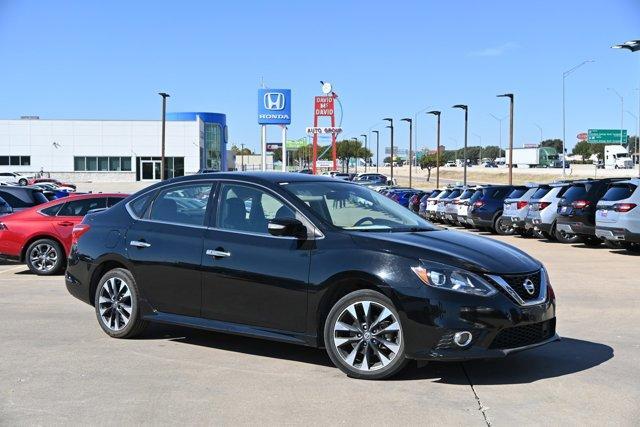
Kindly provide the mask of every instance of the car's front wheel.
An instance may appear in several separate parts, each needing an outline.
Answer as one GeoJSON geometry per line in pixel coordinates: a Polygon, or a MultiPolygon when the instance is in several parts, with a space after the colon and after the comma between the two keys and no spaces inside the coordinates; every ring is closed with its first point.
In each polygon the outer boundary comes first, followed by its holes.
{"type": "Polygon", "coordinates": [[[27,265],[31,272],[38,275],[54,275],[61,271],[65,264],[65,255],[64,251],[59,243],[50,239],[39,239],[31,244],[27,249],[25,259],[27,265]]]}
{"type": "Polygon", "coordinates": [[[146,327],[148,323],[140,318],[139,305],[139,293],[137,285],[131,273],[127,269],[117,268],[108,272],[101,278],[96,291],[94,305],[99,324],[108,335],[115,338],[132,338],[141,333],[146,327]]]}
{"type": "Polygon", "coordinates": [[[324,339],[327,352],[333,363],[350,377],[362,379],[385,379],[397,373],[409,362],[405,357],[405,346],[400,318],[391,300],[378,292],[370,290],[360,290],[350,293],[341,299],[333,306],[326,320],[324,331],[324,339]]]}
{"type": "Polygon", "coordinates": [[[23,178],[21,178],[20,180],[19,178],[18,184],[21,186],[26,186],[28,183],[27,179],[23,178]]]}

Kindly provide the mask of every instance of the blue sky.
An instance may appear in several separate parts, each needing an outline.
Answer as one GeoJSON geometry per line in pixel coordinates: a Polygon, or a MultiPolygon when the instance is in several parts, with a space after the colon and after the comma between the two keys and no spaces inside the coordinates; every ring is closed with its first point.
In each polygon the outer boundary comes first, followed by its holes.
{"type": "MultiPolygon", "coordinates": [[[[268,86],[293,89],[293,121],[288,135],[295,138],[303,136],[305,127],[312,124],[313,96],[321,93],[319,79],[332,82],[344,105],[343,137],[357,136],[378,125],[384,142],[389,138],[379,119],[389,116],[399,120],[429,106],[443,110],[442,143],[451,149],[463,143],[463,113],[450,108],[454,103],[468,103],[470,110],[470,144],[483,143],[498,144],[498,123],[488,114],[507,115],[507,101],[494,96],[508,91],[516,94],[515,145],[539,141],[541,125],[544,138],[562,137],[561,94],[562,72],[585,60],[594,59],[567,79],[567,144],[573,146],[576,133],[592,128],[619,128],[621,102],[607,87],[613,88],[624,96],[625,108],[638,115],[638,87],[640,83],[640,54],[610,49],[609,45],[640,37],[640,0],[578,1],[330,1],[320,2],[288,1],[180,2],[170,1],[39,1],[0,0],[0,119],[34,114],[46,118],[154,119],[160,116],[160,91],[170,92],[168,111],[210,111],[227,113],[231,142],[258,148],[259,128],[256,122],[256,91],[262,77],[268,86]]],[[[420,114],[418,146],[434,146],[434,119],[420,114]]],[[[408,144],[406,124],[396,124],[396,143],[408,144]]],[[[632,135],[637,132],[633,117],[625,112],[624,123],[632,135]]],[[[277,140],[280,134],[274,128],[268,139],[277,140]]],[[[508,123],[503,128],[504,144],[508,123]]]]}

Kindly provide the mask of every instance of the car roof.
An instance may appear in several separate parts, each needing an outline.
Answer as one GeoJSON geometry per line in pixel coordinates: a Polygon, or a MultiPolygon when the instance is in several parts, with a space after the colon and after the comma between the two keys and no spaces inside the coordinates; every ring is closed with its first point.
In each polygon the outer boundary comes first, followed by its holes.
{"type": "Polygon", "coordinates": [[[4,191],[10,193],[29,192],[42,192],[42,190],[43,189],[30,186],[19,186],[7,185],[9,186],[4,186],[0,187],[0,191],[4,191]]]}

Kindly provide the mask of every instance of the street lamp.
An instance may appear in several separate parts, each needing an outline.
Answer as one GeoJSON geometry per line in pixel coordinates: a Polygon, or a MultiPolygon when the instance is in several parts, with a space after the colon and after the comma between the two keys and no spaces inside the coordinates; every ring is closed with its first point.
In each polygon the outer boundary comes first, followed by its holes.
{"type": "Polygon", "coordinates": [[[622,145],[623,141],[623,133],[624,113],[624,99],[622,95],[614,89],[612,88],[607,88],[607,90],[612,92],[616,95],[617,95],[620,100],[621,104],[621,115],[620,136],[620,142],[622,145]]]}
{"type": "Polygon", "coordinates": [[[393,183],[394,153],[394,134],[393,119],[391,118],[384,118],[383,121],[388,121],[390,125],[386,126],[386,127],[390,129],[390,136],[391,152],[390,173],[390,179],[393,183]]]}
{"type": "MultiPolygon", "coordinates": [[[[357,143],[360,141],[356,138],[358,137],[354,137],[350,140],[355,142],[354,146],[356,149],[354,153],[349,153],[351,154],[355,154],[356,159],[355,164],[355,172],[357,175],[358,157],[357,143]]],[[[347,174],[349,165],[347,162],[347,174]]],[[[350,152],[352,151],[350,150],[349,150],[350,152]]]]}
{"type": "Polygon", "coordinates": [[[409,151],[408,155],[409,171],[409,186],[411,189],[412,185],[412,161],[413,157],[412,144],[413,124],[413,120],[410,118],[404,118],[400,120],[409,123],[409,151]]]}
{"type": "Polygon", "coordinates": [[[368,144],[368,135],[366,134],[361,134],[360,136],[364,137],[365,143],[364,148],[365,146],[365,174],[367,171],[367,166],[368,144]]]}
{"type": "Polygon", "coordinates": [[[433,110],[426,113],[433,115],[437,117],[436,140],[436,188],[439,188],[439,178],[440,156],[440,121],[441,111],[433,110]]]}
{"type": "MultiPolygon", "coordinates": [[[[640,40],[631,40],[624,43],[616,45],[611,46],[612,48],[619,49],[625,49],[631,52],[635,52],[640,51],[640,40]]],[[[637,120],[637,124],[639,130],[640,128],[640,88],[638,88],[639,92],[638,115],[637,120]]],[[[636,149],[636,156],[638,159],[638,175],[640,178],[640,154],[636,149]]],[[[636,135],[638,142],[638,148],[640,148],[640,135],[636,135]]]]}
{"type": "Polygon", "coordinates": [[[566,124],[565,89],[565,83],[566,77],[585,64],[595,62],[594,60],[586,60],[570,69],[564,72],[562,76],[563,77],[562,84],[562,114],[563,130],[562,149],[563,153],[562,154],[563,158],[562,163],[562,173],[563,177],[566,176],[566,172],[565,168],[566,166],[565,162],[566,148],[566,124]]]}
{"type": "Polygon", "coordinates": [[[241,143],[241,171],[244,171],[244,143],[241,143]]]}
{"type": "Polygon", "coordinates": [[[535,123],[534,122],[534,126],[538,128],[540,133],[540,143],[542,143],[543,139],[543,130],[541,126],[539,124],[535,123]]]}
{"type": "Polygon", "coordinates": [[[467,151],[468,129],[468,106],[463,104],[455,104],[452,108],[460,109],[464,110],[465,114],[465,123],[464,138],[463,159],[464,163],[463,176],[463,185],[467,186],[467,151]]]}
{"type": "Polygon", "coordinates": [[[160,170],[161,172],[160,177],[161,181],[165,179],[165,166],[164,168],[165,160],[165,136],[166,114],[166,100],[170,95],[161,91],[159,94],[162,98],[162,119],[161,142],[161,166],[160,170]]]}
{"type": "Polygon", "coordinates": [[[513,148],[514,114],[514,95],[511,93],[505,93],[507,94],[497,95],[497,97],[508,97],[510,100],[510,129],[509,152],[509,185],[512,185],[513,180],[512,179],[513,161],[512,163],[513,155],[513,148]]]}
{"type": "Polygon", "coordinates": [[[379,131],[375,130],[374,130],[371,132],[376,134],[376,173],[380,172],[379,171],[379,131]]]}

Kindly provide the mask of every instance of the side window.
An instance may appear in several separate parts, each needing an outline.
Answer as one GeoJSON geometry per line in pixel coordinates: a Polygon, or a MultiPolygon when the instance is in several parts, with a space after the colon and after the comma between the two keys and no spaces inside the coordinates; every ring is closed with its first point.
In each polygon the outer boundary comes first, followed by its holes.
{"type": "Polygon", "coordinates": [[[262,190],[249,186],[233,184],[223,184],[221,188],[218,205],[217,227],[221,229],[250,232],[264,234],[268,234],[267,225],[269,221],[275,218],[296,218],[293,210],[272,195],[262,190]]]}
{"type": "Polygon", "coordinates": [[[41,213],[48,216],[56,216],[64,204],[65,203],[60,203],[41,210],[41,213]]]}
{"type": "Polygon", "coordinates": [[[71,201],[67,202],[58,212],[58,216],[84,216],[89,211],[95,209],[106,208],[106,198],[89,198],[87,199],[71,201]]]}
{"type": "Polygon", "coordinates": [[[107,201],[107,208],[109,208],[113,206],[118,203],[124,199],[124,197],[109,197],[107,201]]]}
{"type": "Polygon", "coordinates": [[[144,215],[145,209],[150,198],[151,193],[147,193],[147,194],[143,196],[138,198],[132,202],[129,203],[128,206],[138,218],[142,217],[144,215]]]}
{"type": "Polygon", "coordinates": [[[201,226],[204,225],[205,214],[209,197],[212,187],[211,183],[198,183],[170,187],[159,192],[158,196],[154,200],[150,215],[151,220],[163,221],[180,224],[201,226]]]}

